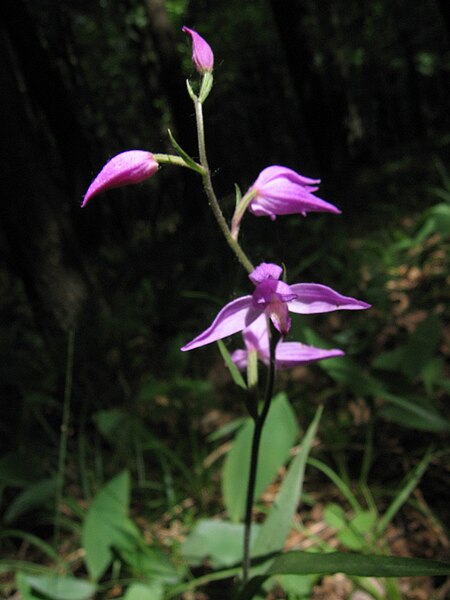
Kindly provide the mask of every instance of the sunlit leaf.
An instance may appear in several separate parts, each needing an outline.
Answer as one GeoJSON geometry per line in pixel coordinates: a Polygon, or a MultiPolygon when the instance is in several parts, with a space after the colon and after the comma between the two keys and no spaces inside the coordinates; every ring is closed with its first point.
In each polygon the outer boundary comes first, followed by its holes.
{"type": "Polygon", "coordinates": [[[82,544],[85,550],[85,560],[91,579],[98,580],[110,564],[113,556],[111,550],[112,545],[121,548],[133,547],[133,540],[137,534],[136,529],[127,517],[129,504],[130,480],[128,472],[124,471],[106,484],[93,501],[89,509],[82,527],[82,544]]]}
{"type": "Polygon", "coordinates": [[[90,582],[70,577],[56,576],[48,576],[26,575],[25,580],[30,587],[40,593],[52,600],[88,600],[92,597],[96,590],[96,586],[90,582]]]}
{"type": "MultiPolygon", "coordinates": [[[[210,563],[213,568],[220,568],[227,567],[242,561],[243,545],[243,536],[244,528],[242,524],[228,522],[217,520],[201,520],[195,527],[183,545],[183,555],[191,566],[199,566],[205,559],[209,559],[210,563]]],[[[256,537],[259,527],[254,525],[251,532],[252,540],[256,537]]]]}
{"type": "Polygon", "coordinates": [[[163,597],[163,587],[161,583],[157,582],[152,582],[147,584],[141,583],[134,583],[128,588],[123,600],[161,600],[163,597]]]}

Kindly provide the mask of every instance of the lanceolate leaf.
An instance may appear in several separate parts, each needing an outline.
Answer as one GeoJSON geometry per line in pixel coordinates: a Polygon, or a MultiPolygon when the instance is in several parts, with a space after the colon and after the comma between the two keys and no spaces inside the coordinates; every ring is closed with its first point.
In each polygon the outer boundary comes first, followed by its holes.
{"type": "Polygon", "coordinates": [[[234,382],[240,387],[246,390],[247,386],[241,374],[232,360],[230,355],[223,341],[218,339],[217,343],[222,356],[228,368],[234,382]]]}
{"type": "Polygon", "coordinates": [[[94,580],[99,579],[109,565],[113,557],[111,549],[112,546],[125,546],[128,539],[132,538],[135,531],[133,524],[129,521],[127,516],[129,504],[130,488],[130,480],[128,472],[124,471],[107,483],[96,496],[89,509],[82,527],[82,543],[86,553],[85,560],[90,577],[94,580]]]}
{"type": "Polygon", "coordinates": [[[286,553],[277,557],[266,572],[253,578],[247,583],[238,596],[237,600],[248,600],[254,597],[265,580],[273,575],[288,574],[331,574],[339,572],[354,576],[371,577],[402,577],[450,575],[450,563],[421,559],[382,556],[335,552],[331,553],[311,553],[298,551],[286,553]]]}
{"type": "MultiPolygon", "coordinates": [[[[285,394],[279,394],[273,401],[263,430],[258,465],[255,498],[258,498],[267,486],[275,477],[280,466],[288,459],[289,453],[298,433],[298,428],[295,415],[287,399],[285,394]]],[[[227,455],[222,476],[222,486],[225,504],[231,520],[236,523],[243,517],[247,490],[247,477],[250,459],[251,443],[253,431],[253,420],[248,419],[237,435],[232,448],[227,455]]]]}
{"type": "Polygon", "coordinates": [[[271,510],[260,531],[252,550],[252,555],[256,557],[269,554],[273,552],[282,550],[285,541],[293,524],[293,518],[296,512],[300,499],[306,462],[313,442],[323,409],[319,407],[313,421],[309,427],[303,440],[300,451],[292,462],[271,510]]]}

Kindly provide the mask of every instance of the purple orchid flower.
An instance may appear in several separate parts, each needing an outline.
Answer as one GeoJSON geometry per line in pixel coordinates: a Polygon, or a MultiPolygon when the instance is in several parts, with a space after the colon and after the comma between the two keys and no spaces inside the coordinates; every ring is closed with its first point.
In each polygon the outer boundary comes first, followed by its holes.
{"type": "Polygon", "coordinates": [[[212,50],[210,46],[203,37],[202,37],[195,31],[185,26],[181,30],[190,36],[192,41],[192,60],[198,72],[201,74],[212,71],[214,64],[214,58],[212,50]]]}
{"type": "Polygon", "coordinates": [[[150,152],[139,150],[129,150],[121,153],[113,157],[102,169],[90,185],[85,195],[81,206],[84,207],[93,196],[110,189],[126,185],[140,183],[155,174],[159,167],[158,164],[150,152]]]}
{"type": "Polygon", "coordinates": [[[300,314],[307,314],[324,313],[339,310],[361,310],[370,308],[369,304],[353,298],[344,296],[324,285],[311,283],[300,283],[289,285],[279,280],[283,269],[278,265],[267,263],[261,263],[249,276],[250,280],[255,284],[256,288],[253,294],[238,298],[227,304],[218,314],[209,327],[181,349],[183,351],[191,350],[208,344],[243,330],[248,327],[259,317],[263,314],[270,319],[277,330],[284,336],[289,332],[290,324],[289,311],[300,314]]]}
{"type": "MultiPolygon", "coordinates": [[[[321,360],[344,355],[343,351],[339,349],[322,349],[304,344],[299,342],[285,342],[281,341],[276,345],[275,356],[276,370],[287,369],[301,365],[307,364],[321,360]]],[[[243,337],[246,348],[236,350],[232,353],[231,358],[240,371],[245,371],[247,367],[248,357],[250,352],[256,351],[258,358],[267,365],[269,365],[270,359],[270,351],[267,321],[266,315],[261,315],[248,327],[243,330],[243,337]]]]}
{"type": "Polygon", "coordinates": [[[320,183],[320,179],[312,179],[305,177],[286,167],[280,166],[271,166],[264,169],[250,188],[245,196],[254,195],[248,206],[249,211],[256,216],[268,216],[273,220],[279,215],[295,214],[299,213],[305,216],[309,212],[329,212],[337,214],[342,213],[337,207],[313,195],[313,192],[317,191],[320,183]]]}

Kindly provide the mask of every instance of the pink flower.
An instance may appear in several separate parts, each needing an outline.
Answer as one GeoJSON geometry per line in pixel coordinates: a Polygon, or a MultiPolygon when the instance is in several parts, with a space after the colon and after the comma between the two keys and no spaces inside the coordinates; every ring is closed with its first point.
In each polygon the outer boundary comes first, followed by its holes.
{"type": "MultiPolygon", "coordinates": [[[[345,355],[343,351],[339,349],[322,349],[296,342],[285,342],[281,341],[276,345],[275,358],[276,366],[277,370],[286,369],[333,357],[345,355]]],[[[246,348],[234,351],[231,357],[239,370],[243,371],[247,368],[248,356],[250,352],[256,351],[258,358],[267,365],[269,365],[270,357],[270,353],[269,340],[266,317],[261,315],[248,327],[243,330],[244,343],[246,348]]]]}
{"type": "Polygon", "coordinates": [[[304,217],[309,212],[329,212],[337,214],[341,212],[337,207],[313,195],[313,192],[317,191],[320,180],[307,178],[286,167],[278,166],[270,166],[263,170],[246,194],[255,194],[247,209],[256,216],[268,216],[273,220],[279,215],[283,215],[301,213],[304,217]]]}
{"type": "Polygon", "coordinates": [[[223,307],[209,327],[181,349],[183,351],[191,350],[213,342],[243,330],[248,327],[262,315],[270,318],[276,329],[284,336],[288,333],[290,326],[289,310],[294,313],[305,314],[325,313],[337,310],[361,310],[370,308],[369,304],[353,298],[344,296],[324,285],[311,283],[300,283],[289,285],[279,280],[283,269],[277,265],[268,263],[261,263],[249,276],[250,280],[255,284],[256,288],[252,295],[243,296],[234,300],[223,307]]]}
{"type": "Polygon", "coordinates": [[[210,72],[213,70],[214,62],[214,58],[212,50],[209,44],[195,31],[185,26],[181,30],[191,36],[192,42],[192,60],[196,68],[200,74],[204,74],[206,72],[210,72]]]}
{"type": "Polygon", "coordinates": [[[123,152],[110,159],[92,182],[89,187],[85,195],[81,206],[84,207],[93,196],[105,191],[113,188],[131,184],[138,184],[155,174],[159,166],[150,152],[138,150],[132,150],[123,152]]]}

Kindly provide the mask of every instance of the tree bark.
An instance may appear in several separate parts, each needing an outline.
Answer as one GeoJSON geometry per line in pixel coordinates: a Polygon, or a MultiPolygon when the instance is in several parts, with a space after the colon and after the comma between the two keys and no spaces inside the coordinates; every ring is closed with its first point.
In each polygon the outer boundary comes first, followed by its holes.
{"type": "Polygon", "coordinates": [[[82,143],[82,135],[73,132],[76,126],[67,103],[67,96],[60,81],[50,65],[28,18],[24,17],[22,33],[18,33],[15,28],[22,29],[16,20],[24,7],[20,0],[2,3],[3,28],[0,32],[0,87],[3,91],[1,108],[2,136],[0,143],[2,147],[1,178],[5,192],[0,207],[0,233],[3,239],[11,271],[22,280],[39,329],[43,336],[55,361],[62,367],[63,355],[60,344],[66,344],[66,332],[76,326],[84,303],[91,295],[91,283],[84,265],[70,214],[73,201],[72,187],[74,179],[87,168],[82,143]],[[67,172],[60,172],[61,165],[67,166],[67,172]],[[59,160],[60,153],[64,155],[64,161],[59,160]],[[27,35],[25,44],[22,35],[27,35]]]}
{"type": "Polygon", "coordinates": [[[286,61],[304,118],[305,124],[315,156],[317,164],[322,174],[335,174],[339,169],[339,158],[346,154],[346,146],[344,126],[344,109],[345,99],[327,86],[313,67],[313,59],[302,23],[306,11],[298,0],[285,0],[281,2],[271,0],[271,5],[274,18],[285,53],[286,61]]]}
{"type": "Polygon", "coordinates": [[[160,64],[159,77],[162,91],[166,95],[169,105],[177,135],[179,135],[179,143],[186,144],[188,149],[195,147],[196,139],[194,121],[192,117],[193,109],[186,92],[185,80],[186,78],[182,71],[180,58],[177,50],[176,33],[166,9],[164,0],[146,0],[145,4],[150,20],[149,32],[159,59],[160,64]]]}

